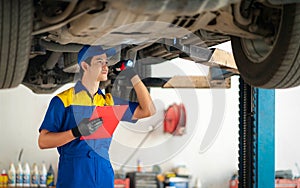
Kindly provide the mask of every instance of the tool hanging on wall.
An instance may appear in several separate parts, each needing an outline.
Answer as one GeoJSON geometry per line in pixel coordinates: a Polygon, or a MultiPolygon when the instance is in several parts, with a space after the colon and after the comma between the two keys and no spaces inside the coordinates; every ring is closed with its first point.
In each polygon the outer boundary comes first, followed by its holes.
{"type": "Polygon", "coordinates": [[[183,104],[173,104],[172,106],[171,104],[165,112],[164,125],[164,132],[172,134],[175,136],[180,136],[184,134],[186,129],[186,112],[185,108],[183,104]]]}

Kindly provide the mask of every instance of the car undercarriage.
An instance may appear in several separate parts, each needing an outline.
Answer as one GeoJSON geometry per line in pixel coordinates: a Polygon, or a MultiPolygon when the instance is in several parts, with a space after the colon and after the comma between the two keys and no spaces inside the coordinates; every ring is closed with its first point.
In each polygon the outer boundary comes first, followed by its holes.
{"type": "MultiPolygon", "coordinates": [[[[194,1],[190,0],[178,1],[159,0],[161,1],[115,0],[106,1],[98,0],[63,0],[59,1],[43,0],[15,0],[9,1],[1,0],[3,16],[1,24],[1,45],[0,88],[12,88],[22,83],[36,93],[52,93],[64,84],[75,81],[79,68],[77,64],[77,53],[84,44],[95,45],[101,45],[106,48],[114,47],[119,52],[109,60],[110,70],[119,61],[131,59],[135,62],[135,67],[142,78],[151,78],[151,65],[176,58],[186,58],[201,64],[201,53],[195,58],[191,57],[191,52],[185,49],[209,48],[215,45],[231,40],[235,60],[239,72],[245,81],[254,86],[266,88],[281,88],[294,87],[300,85],[299,55],[300,37],[299,33],[300,27],[300,4],[295,0],[282,1],[278,0],[244,0],[194,1]],[[144,58],[155,57],[153,62],[142,63],[144,58]]],[[[110,71],[108,84],[103,85],[107,87],[112,84],[116,76],[110,71]]]]}

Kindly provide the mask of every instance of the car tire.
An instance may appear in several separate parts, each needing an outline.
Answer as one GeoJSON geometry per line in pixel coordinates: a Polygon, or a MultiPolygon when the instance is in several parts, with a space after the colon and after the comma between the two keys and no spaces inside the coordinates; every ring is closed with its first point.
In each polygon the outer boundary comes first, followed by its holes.
{"type": "Polygon", "coordinates": [[[2,15],[0,17],[0,58],[0,89],[7,88],[12,88],[17,86],[22,82],[26,72],[28,64],[30,52],[31,42],[32,23],[33,7],[31,0],[1,0],[0,11],[2,15]]]}
{"type": "Polygon", "coordinates": [[[231,39],[234,57],[239,71],[244,80],[249,84],[256,87],[267,88],[288,88],[298,86],[300,83],[300,33],[300,4],[289,4],[283,6],[281,17],[281,22],[273,44],[270,50],[262,41],[262,39],[258,40],[242,39],[244,38],[232,37],[231,39]]]}

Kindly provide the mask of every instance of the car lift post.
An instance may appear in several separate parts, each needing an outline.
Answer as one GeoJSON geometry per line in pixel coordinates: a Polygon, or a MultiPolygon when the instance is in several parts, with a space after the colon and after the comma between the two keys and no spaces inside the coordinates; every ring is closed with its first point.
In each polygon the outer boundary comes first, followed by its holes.
{"type": "Polygon", "coordinates": [[[240,122],[239,139],[239,188],[270,188],[275,187],[275,114],[275,93],[274,89],[261,89],[252,87],[246,83],[240,78],[239,103],[240,115],[239,122],[240,122]]]}

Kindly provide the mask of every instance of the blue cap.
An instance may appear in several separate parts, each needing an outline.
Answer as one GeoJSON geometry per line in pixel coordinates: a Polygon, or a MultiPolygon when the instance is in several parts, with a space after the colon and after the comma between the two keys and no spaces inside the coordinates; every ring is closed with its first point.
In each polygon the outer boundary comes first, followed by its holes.
{"type": "Polygon", "coordinates": [[[107,56],[108,57],[114,56],[116,54],[116,50],[115,48],[103,49],[101,45],[93,46],[88,45],[84,45],[82,49],[79,51],[78,56],[78,64],[79,64],[83,61],[91,57],[103,54],[105,53],[107,56]]]}

